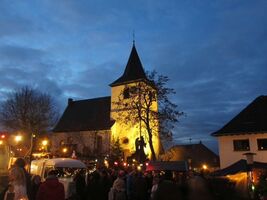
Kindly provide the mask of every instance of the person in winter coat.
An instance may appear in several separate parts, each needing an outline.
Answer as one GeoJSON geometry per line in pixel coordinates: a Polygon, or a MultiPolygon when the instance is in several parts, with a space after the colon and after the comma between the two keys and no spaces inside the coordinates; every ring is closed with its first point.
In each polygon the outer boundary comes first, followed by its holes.
{"type": "Polygon", "coordinates": [[[31,191],[32,199],[35,200],[36,200],[36,196],[38,191],[41,184],[41,177],[38,175],[33,175],[31,181],[31,191]]]}
{"type": "Polygon", "coordinates": [[[36,200],[63,200],[65,199],[65,195],[64,188],[63,184],[59,182],[58,178],[56,177],[57,171],[53,170],[51,170],[48,174],[48,175],[45,181],[41,184],[37,193],[36,200]]]}
{"type": "Polygon", "coordinates": [[[114,191],[114,200],[125,200],[127,199],[126,194],[126,186],[124,178],[125,178],[125,172],[121,170],[122,171],[119,171],[117,179],[114,182],[112,188],[114,191]]]}
{"type": "Polygon", "coordinates": [[[25,175],[22,169],[18,167],[14,167],[10,169],[9,174],[9,189],[6,193],[5,200],[7,200],[8,193],[10,193],[14,192],[14,200],[28,200],[28,198],[26,188],[26,180],[25,175]]]}

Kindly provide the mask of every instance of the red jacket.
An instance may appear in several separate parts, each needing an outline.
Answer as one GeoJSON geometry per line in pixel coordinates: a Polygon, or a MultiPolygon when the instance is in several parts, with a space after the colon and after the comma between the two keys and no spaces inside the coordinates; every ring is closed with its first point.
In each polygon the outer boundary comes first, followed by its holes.
{"type": "Polygon", "coordinates": [[[46,181],[41,184],[37,193],[36,200],[63,200],[65,199],[65,195],[64,188],[63,184],[59,182],[57,178],[51,177],[52,178],[47,178],[46,181]]]}

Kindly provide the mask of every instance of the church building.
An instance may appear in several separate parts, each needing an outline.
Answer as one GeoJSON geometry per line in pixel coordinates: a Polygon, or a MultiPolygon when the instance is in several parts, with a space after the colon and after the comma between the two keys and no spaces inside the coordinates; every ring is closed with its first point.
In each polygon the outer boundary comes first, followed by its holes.
{"type": "Polygon", "coordinates": [[[134,43],[123,75],[110,84],[111,90],[111,96],[81,100],[68,99],[68,104],[63,114],[54,128],[51,139],[52,143],[51,148],[52,153],[59,155],[65,154],[71,156],[71,152],[75,151],[77,155],[86,156],[94,155],[97,156],[104,156],[109,154],[111,149],[111,145],[118,141],[123,151],[125,159],[131,156],[136,152],[137,146],[137,142],[143,140],[143,144],[144,152],[149,159],[152,156],[151,145],[153,145],[153,151],[157,159],[158,158],[160,147],[159,131],[157,118],[153,117],[149,118],[149,123],[151,127],[148,132],[147,124],[140,120],[131,119],[131,115],[143,115],[145,113],[121,107],[129,105],[135,101],[138,95],[138,103],[144,103],[149,100],[153,99],[149,105],[149,109],[154,113],[158,112],[157,92],[151,81],[147,77],[137,52],[135,45],[134,43]],[[143,87],[150,89],[144,92],[149,93],[148,98],[143,101],[139,99],[146,94],[139,95],[143,87]],[[149,136],[151,139],[149,144],[149,136]]]}

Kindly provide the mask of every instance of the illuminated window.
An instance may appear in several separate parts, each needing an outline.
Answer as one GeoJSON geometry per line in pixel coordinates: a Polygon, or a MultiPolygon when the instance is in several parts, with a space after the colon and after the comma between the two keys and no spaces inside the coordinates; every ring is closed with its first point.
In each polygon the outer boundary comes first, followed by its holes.
{"type": "Polygon", "coordinates": [[[245,139],[241,140],[235,140],[233,141],[234,151],[249,151],[250,149],[249,141],[248,139],[245,139]]]}
{"type": "Polygon", "coordinates": [[[258,149],[259,150],[267,150],[267,139],[257,139],[258,149]]]}

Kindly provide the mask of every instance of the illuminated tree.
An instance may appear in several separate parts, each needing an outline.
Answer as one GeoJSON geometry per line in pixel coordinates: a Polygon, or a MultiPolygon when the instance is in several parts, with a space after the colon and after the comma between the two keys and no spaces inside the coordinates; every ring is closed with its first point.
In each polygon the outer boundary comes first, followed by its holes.
{"type": "Polygon", "coordinates": [[[46,132],[53,127],[58,118],[58,112],[52,99],[50,95],[41,92],[35,89],[30,88],[26,86],[19,89],[19,90],[12,92],[6,100],[0,104],[0,123],[6,128],[11,131],[24,133],[26,137],[30,138],[31,143],[30,148],[28,154],[31,155],[33,146],[33,137],[46,132]]]}
{"type": "Polygon", "coordinates": [[[140,129],[140,139],[143,127],[146,131],[145,132],[148,139],[148,144],[150,148],[151,152],[151,159],[156,161],[156,157],[155,150],[153,144],[153,136],[154,138],[159,131],[161,136],[171,136],[170,131],[173,127],[173,123],[178,122],[178,118],[184,113],[177,111],[177,106],[169,100],[168,95],[173,94],[174,90],[166,87],[166,84],[169,79],[165,76],[159,75],[154,71],[148,74],[149,80],[144,80],[140,81],[135,84],[131,85],[126,85],[119,98],[118,102],[113,102],[117,107],[117,109],[124,112],[120,112],[119,119],[125,123],[135,125],[139,125],[140,129]]]}

